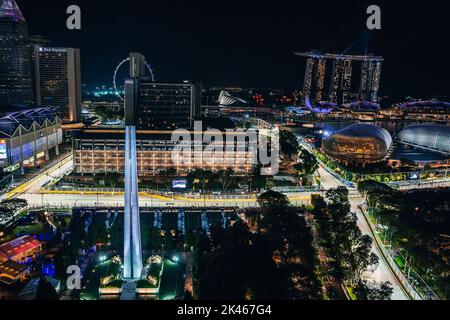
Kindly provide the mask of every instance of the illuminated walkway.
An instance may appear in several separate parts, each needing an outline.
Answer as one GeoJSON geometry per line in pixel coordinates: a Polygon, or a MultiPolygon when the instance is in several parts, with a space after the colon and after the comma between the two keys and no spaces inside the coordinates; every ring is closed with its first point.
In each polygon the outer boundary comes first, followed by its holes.
{"type": "Polygon", "coordinates": [[[136,130],[134,126],[126,126],[125,153],[125,209],[124,232],[124,268],[123,275],[124,279],[140,279],[143,268],[142,255],[141,236],[138,191],[137,159],[136,146],[136,130]]]}

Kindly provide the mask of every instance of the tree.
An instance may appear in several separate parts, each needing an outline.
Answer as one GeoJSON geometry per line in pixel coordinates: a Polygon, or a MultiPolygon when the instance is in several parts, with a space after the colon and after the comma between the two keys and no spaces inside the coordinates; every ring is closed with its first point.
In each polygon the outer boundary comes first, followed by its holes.
{"type": "Polygon", "coordinates": [[[304,149],[303,148],[300,154],[300,163],[299,163],[294,166],[294,170],[296,171],[299,176],[303,178],[303,185],[306,185],[307,181],[311,180],[311,176],[316,172],[319,166],[319,164],[315,156],[304,149]]]}
{"type": "Polygon", "coordinates": [[[209,170],[197,169],[189,173],[189,178],[192,182],[193,186],[195,184],[195,180],[198,180],[198,182],[202,191],[205,191],[207,185],[209,181],[212,176],[212,172],[209,170]]]}
{"type": "Polygon", "coordinates": [[[266,192],[259,196],[257,201],[260,207],[267,208],[285,207],[290,205],[289,199],[284,194],[274,191],[270,190],[266,192]]]}
{"type": "Polygon", "coordinates": [[[160,172],[160,175],[166,188],[166,190],[170,190],[171,188],[171,180],[177,172],[175,168],[169,168],[160,172]]]}
{"type": "Polygon", "coordinates": [[[267,176],[265,176],[261,175],[261,171],[262,167],[259,163],[258,165],[256,165],[254,169],[253,174],[250,178],[250,182],[251,186],[250,185],[250,190],[255,189],[262,189],[266,187],[267,180],[267,176]]]}
{"type": "Polygon", "coordinates": [[[313,194],[311,197],[311,203],[313,208],[312,212],[316,219],[322,220],[326,217],[328,217],[328,215],[326,212],[327,208],[327,204],[325,200],[321,195],[313,194]]]}
{"type": "Polygon", "coordinates": [[[25,208],[29,205],[28,204],[27,200],[21,199],[12,199],[8,200],[5,200],[0,203],[0,211],[6,213],[6,212],[10,212],[13,214],[17,211],[25,208]]]}
{"type": "Polygon", "coordinates": [[[163,240],[161,236],[161,233],[156,229],[152,227],[144,227],[146,228],[142,228],[142,243],[143,247],[147,250],[158,250],[160,249],[162,244],[163,244],[163,240]]]}
{"type": "Polygon", "coordinates": [[[68,267],[70,263],[70,259],[69,255],[65,254],[64,255],[64,250],[58,250],[53,259],[54,264],[55,266],[55,270],[57,277],[61,280],[66,278],[67,274],[66,272],[68,267]]]}
{"type": "Polygon", "coordinates": [[[108,240],[107,238],[108,232],[104,215],[98,213],[94,213],[92,219],[92,221],[89,227],[88,232],[88,236],[89,244],[92,246],[98,243],[106,244],[108,240]]]}
{"type": "Polygon", "coordinates": [[[383,183],[372,180],[366,180],[358,183],[358,190],[361,194],[365,196],[369,206],[375,207],[385,205],[396,201],[392,201],[398,197],[398,192],[387,185],[383,183]]]}
{"type": "Polygon", "coordinates": [[[107,185],[113,188],[115,188],[119,186],[120,184],[122,179],[122,175],[118,173],[108,173],[105,177],[105,181],[107,185]]]}
{"type": "Polygon", "coordinates": [[[285,130],[284,130],[280,132],[280,147],[282,154],[283,154],[288,157],[297,156],[299,152],[300,148],[297,138],[292,132],[285,130]]]}
{"type": "Polygon", "coordinates": [[[227,191],[233,179],[233,171],[231,168],[227,168],[229,169],[219,171],[216,175],[218,177],[218,181],[221,183],[223,192],[227,191]]]}
{"type": "Polygon", "coordinates": [[[378,263],[377,257],[371,254],[372,240],[369,236],[363,235],[357,225],[357,219],[355,214],[351,213],[348,198],[348,191],[344,186],[339,188],[327,191],[326,196],[328,201],[327,205],[330,222],[325,224],[328,229],[321,232],[328,232],[329,236],[328,241],[328,247],[330,255],[334,259],[331,272],[336,279],[345,281],[353,285],[355,285],[360,282],[363,272],[371,265],[378,263]]]}
{"type": "Polygon", "coordinates": [[[303,167],[303,173],[307,175],[313,175],[319,167],[319,164],[315,156],[305,149],[302,149],[302,151],[300,155],[301,162],[303,167]]]}
{"type": "Polygon", "coordinates": [[[369,283],[366,281],[360,281],[358,285],[354,290],[354,294],[356,295],[359,300],[391,300],[393,292],[393,288],[391,282],[386,282],[378,284],[373,283],[369,283]]]}
{"type": "Polygon", "coordinates": [[[36,300],[45,301],[49,301],[58,300],[58,295],[56,291],[49,281],[47,281],[45,277],[41,277],[39,281],[39,282],[36,293],[36,300]]]}
{"type": "Polygon", "coordinates": [[[170,252],[174,250],[176,247],[176,245],[175,240],[170,231],[171,230],[166,230],[165,232],[163,241],[164,249],[166,252],[170,252]]]}

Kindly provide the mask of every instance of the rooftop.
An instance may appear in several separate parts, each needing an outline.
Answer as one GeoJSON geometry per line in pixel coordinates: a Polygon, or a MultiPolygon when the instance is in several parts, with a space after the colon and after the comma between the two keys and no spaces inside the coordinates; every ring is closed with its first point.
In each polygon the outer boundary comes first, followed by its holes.
{"type": "Polygon", "coordinates": [[[23,237],[13,240],[4,244],[0,245],[0,252],[2,256],[6,256],[10,259],[28,250],[34,249],[40,247],[41,243],[36,239],[30,236],[23,236],[23,237]]]}
{"type": "Polygon", "coordinates": [[[20,264],[14,261],[10,260],[9,260],[0,265],[0,275],[5,276],[12,278],[15,278],[29,268],[27,265],[20,264]]]}
{"type": "MultiPolygon", "coordinates": [[[[105,140],[125,140],[125,128],[123,129],[85,129],[72,132],[75,139],[82,139],[105,140]]],[[[137,136],[137,140],[172,140],[173,131],[157,130],[137,130],[136,134],[137,136]]],[[[192,135],[196,134],[202,135],[206,132],[200,132],[188,131],[192,135]]],[[[224,137],[228,133],[223,133],[224,137]]]]}
{"type": "Polygon", "coordinates": [[[386,130],[376,125],[372,124],[362,123],[354,124],[347,127],[339,131],[334,135],[340,135],[358,138],[363,138],[370,137],[377,138],[383,141],[389,147],[391,146],[393,141],[390,133],[386,130]]]}
{"type": "Polygon", "coordinates": [[[13,136],[19,126],[21,126],[27,130],[31,128],[34,123],[37,123],[37,125],[42,126],[46,120],[53,123],[57,117],[55,110],[55,108],[45,107],[39,107],[31,108],[26,106],[18,105],[2,105],[0,111],[0,138],[8,138],[13,136]]]}

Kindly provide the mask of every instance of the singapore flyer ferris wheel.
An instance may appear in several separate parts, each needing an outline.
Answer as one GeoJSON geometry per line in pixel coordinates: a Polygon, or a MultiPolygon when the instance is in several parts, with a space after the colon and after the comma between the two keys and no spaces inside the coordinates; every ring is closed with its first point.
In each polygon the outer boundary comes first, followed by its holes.
{"type": "MultiPolygon", "coordinates": [[[[123,102],[124,100],[124,95],[120,92],[119,87],[117,83],[117,76],[119,72],[119,71],[123,65],[130,62],[130,56],[119,63],[115,69],[113,77],[113,83],[116,94],[123,102]]],[[[149,63],[145,62],[145,65],[148,71],[148,77],[153,81],[155,81],[155,76],[154,72],[149,63]]]]}

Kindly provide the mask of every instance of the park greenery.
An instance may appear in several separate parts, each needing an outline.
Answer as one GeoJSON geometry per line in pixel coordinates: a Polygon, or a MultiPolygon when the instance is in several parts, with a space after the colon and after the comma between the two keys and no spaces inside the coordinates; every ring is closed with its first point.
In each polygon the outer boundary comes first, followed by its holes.
{"type": "Polygon", "coordinates": [[[329,168],[346,180],[355,183],[359,183],[368,179],[383,183],[407,181],[416,173],[418,174],[416,178],[423,180],[428,179],[433,176],[446,174],[431,170],[429,166],[421,168],[413,161],[406,159],[400,160],[399,165],[395,167],[389,165],[387,161],[385,161],[378,163],[370,163],[363,166],[359,164],[347,163],[343,164],[335,161],[320,151],[316,150],[315,153],[316,157],[329,168]]]}
{"type": "Polygon", "coordinates": [[[301,147],[295,134],[286,130],[280,131],[280,145],[281,153],[283,160],[284,164],[287,165],[287,170],[290,171],[293,169],[293,173],[295,173],[301,180],[303,186],[311,186],[313,182],[313,177],[315,173],[319,167],[319,164],[315,156],[307,150],[301,147]],[[291,165],[292,161],[294,163],[292,167],[291,165]]]}
{"type": "Polygon", "coordinates": [[[280,130],[280,150],[282,155],[288,158],[297,157],[300,150],[300,146],[297,138],[295,134],[291,132],[286,130],[282,130],[281,132],[280,130]]]}
{"type": "Polygon", "coordinates": [[[10,221],[8,220],[12,219],[17,212],[24,209],[28,206],[28,202],[26,200],[22,199],[11,199],[9,200],[5,200],[1,202],[0,203],[0,216],[1,220],[10,221]]]}
{"type": "Polygon", "coordinates": [[[396,247],[401,248],[403,256],[406,256],[408,261],[401,261],[405,266],[400,267],[412,266],[420,275],[439,297],[447,299],[450,297],[450,253],[449,249],[450,243],[450,188],[434,189],[426,189],[403,191],[394,190],[384,184],[373,181],[364,181],[359,184],[358,188],[361,193],[366,196],[370,212],[374,215],[380,225],[387,227],[386,234],[396,247]]]}
{"type": "Polygon", "coordinates": [[[285,196],[279,193],[270,191],[262,195],[259,200],[261,207],[255,211],[244,214],[255,217],[256,227],[252,232],[249,227],[249,223],[239,220],[226,229],[211,231],[211,239],[204,233],[198,233],[195,240],[194,251],[194,294],[197,299],[286,299],[290,300],[319,299],[320,288],[314,272],[315,264],[315,253],[311,244],[312,238],[308,227],[302,215],[303,209],[291,207],[285,196]]]}
{"type": "Polygon", "coordinates": [[[300,162],[295,165],[294,169],[300,178],[301,177],[303,186],[310,185],[312,184],[312,178],[315,173],[319,168],[319,164],[315,156],[305,149],[301,149],[299,157],[300,162]]]}
{"type": "Polygon", "coordinates": [[[326,192],[325,198],[319,195],[313,195],[311,213],[317,226],[319,238],[319,246],[324,254],[321,258],[321,268],[327,297],[333,299],[339,297],[339,285],[349,288],[358,300],[377,298],[389,299],[392,293],[392,287],[390,283],[374,284],[365,282],[364,273],[371,269],[376,269],[378,262],[378,257],[371,252],[372,240],[369,236],[363,235],[357,225],[357,219],[355,214],[351,212],[348,196],[348,191],[344,186],[326,192]]]}

